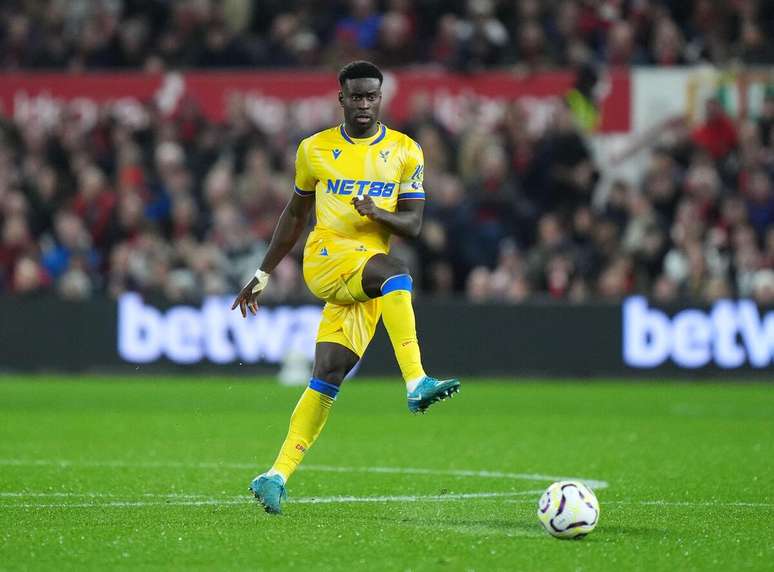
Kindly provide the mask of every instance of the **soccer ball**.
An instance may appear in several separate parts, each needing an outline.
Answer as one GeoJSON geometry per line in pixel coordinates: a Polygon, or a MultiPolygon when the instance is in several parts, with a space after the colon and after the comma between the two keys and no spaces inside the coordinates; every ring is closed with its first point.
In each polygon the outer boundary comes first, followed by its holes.
{"type": "Polygon", "coordinates": [[[597,498],[588,486],[579,481],[559,481],[549,486],[538,502],[537,516],[548,533],[557,538],[580,538],[590,533],[598,523],[600,510],[597,498]]]}

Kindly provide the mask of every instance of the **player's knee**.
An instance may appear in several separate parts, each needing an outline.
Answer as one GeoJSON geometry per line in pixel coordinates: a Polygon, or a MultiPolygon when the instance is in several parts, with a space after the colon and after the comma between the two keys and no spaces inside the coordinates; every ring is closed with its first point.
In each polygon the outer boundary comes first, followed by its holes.
{"type": "Polygon", "coordinates": [[[396,270],[397,270],[396,274],[401,275],[405,275],[411,278],[411,273],[409,268],[406,264],[401,262],[398,266],[396,270]]]}
{"type": "Polygon", "coordinates": [[[316,364],[314,369],[313,376],[316,378],[331,384],[338,386],[342,384],[348,372],[346,368],[341,365],[325,364],[318,365],[316,364]]]}
{"type": "Polygon", "coordinates": [[[359,356],[349,349],[341,344],[328,342],[319,342],[316,348],[313,372],[314,377],[331,384],[340,385],[349,372],[358,362],[359,356]]]}
{"type": "Polygon", "coordinates": [[[390,261],[389,276],[385,277],[388,278],[399,275],[408,275],[410,278],[410,270],[408,265],[403,261],[399,259],[395,258],[391,258],[390,261]]]}
{"type": "Polygon", "coordinates": [[[403,275],[410,276],[410,270],[407,264],[401,260],[393,256],[384,254],[375,256],[370,260],[366,266],[363,276],[363,288],[366,294],[372,298],[380,296],[384,293],[382,289],[385,283],[392,278],[403,275]]]}
{"type": "Polygon", "coordinates": [[[334,385],[341,385],[349,371],[356,365],[348,360],[336,359],[330,359],[326,356],[321,358],[317,358],[314,365],[313,376],[318,379],[334,385]]]}
{"type": "Polygon", "coordinates": [[[412,290],[412,278],[407,264],[397,259],[393,259],[394,262],[390,271],[380,286],[381,294],[384,295],[397,290],[412,290]]]}

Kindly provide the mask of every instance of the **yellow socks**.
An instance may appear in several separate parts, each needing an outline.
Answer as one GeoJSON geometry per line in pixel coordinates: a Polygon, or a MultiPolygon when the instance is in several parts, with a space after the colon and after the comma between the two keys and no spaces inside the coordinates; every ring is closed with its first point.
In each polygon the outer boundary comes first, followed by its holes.
{"type": "Polygon", "coordinates": [[[411,390],[425,375],[421,360],[420,350],[416,333],[415,318],[411,299],[412,282],[411,277],[405,273],[388,278],[382,286],[382,316],[384,324],[389,336],[404,379],[411,390]]]}
{"type": "MultiPolygon", "coordinates": [[[[339,390],[338,386],[313,378],[304,392],[292,414],[287,436],[273,465],[267,474],[278,474],[287,482],[303,459],[307,451],[314,443],[325,425],[332,405],[339,390]]],[[[411,391],[425,375],[416,333],[415,320],[411,297],[412,283],[410,276],[406,274],[390,277],[382,286],[382,317],[408,390],[411,391]]]]}
{"type": "Polygon", "coordinates": [[[268,474],[280,474],[286,483],[295,471],[302,460],[305,454],[315,441],[326,423],[330,409],[335,400],[339,387],[312,377],[309,385],[300,398],[291,416],[289,431],[276,460],[268,474]]]}

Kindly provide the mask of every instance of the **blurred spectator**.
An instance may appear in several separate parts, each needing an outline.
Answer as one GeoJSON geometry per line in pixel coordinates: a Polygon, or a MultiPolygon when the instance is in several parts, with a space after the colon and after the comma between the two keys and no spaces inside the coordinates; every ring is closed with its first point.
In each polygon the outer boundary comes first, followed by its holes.
{"type": "Polygon", "coordinates": [[[756,273],[753,279],[752,290],[752,296],[760,305],[767,307],[774,305],[774,270],[769,268],[760,270],[756,273]]]}
{"type": "Polygon", "coordinates": [[[465,71],[471,71],[500,64],[509,40],[509,34],[502,22],[494,16],[494,0],[467,0],[467,18],[461,21],[458,28],[459,40],[459,53],[458,66],[465,71]]]}
{"type": "Polygon", "coordinates": [[[11,291],[16,294],[23,295],[30,295],[42,292],[49,286],[50,280],[45,271],[34,257],[25,255],[17,260],[14,266],[11,284],[11,291]]]}
{"type": "Polygon", "coordinates": [[[348,15],[342,18],[336,23],[334,40],[336,53],[339,60],[348,60],[366,58],[371,56],[371,51],[377,47],[379,41],[380,31],[383,20],[382,14],[378,12],[375,0],[350,0],[350,11],[348,15]]]}
{"type": "Polygon", "coordinates": [[[738,53],[739,58],[743,63],[755,65],[770,63],[774,60],[774,54],[771,43],[767,42],[762,29],[757,22],[750,20],[746,20],[741,24],[740,39],[738,53]]]}
{"type": "Polygon", "coordinates": [[[687,63],[684,54],[684,40],[681,32],[675,22],[667,17],[661,17],[655,25],[652,37],[650,59],[652,64],[663,66],[670,66],[681,65],[687,63]]]}
{"type": "Polygon", "coordinates": [[[772,189],[771,175],[763,169],[757,169],[749,174],[749,178],[747,194],[748,220],[761,237],[770,226],[774,224],[774,193],[772,189]]]}
{"type": "Polygon", "coordinates": [[[634,34],[631,24],[625,21],[617,21],[610,26],[607,36],[607,51],[606,60],[609,65],[618,66],[634,64],[639,63],[636,58],[636,46],[634,34]]]}
{"type": "Polygon", "coordinates": [[[762,108],[757,124],[759,135],[759,140],[763,146],[770,147],[774,141],[774,92],[767,91],[764,100],[762,108]]]}
{"type": "Polygon", "coordinates": [[[18,261],[27,254],[36,251],[35,243],[25,218],[20,215],[10,216],[6,215],[0,237],[0,280],[10,289],[13,281],[13,277],[18,261]]]}
{"type": "Polygon", "coordinates": [[[57,279],[71,269],[80,267],[81,272],[98,272],[99,258],[97,251],[92,247],[92,239],[80,218],[71,211],[61,211],[56,216],[54,227],[54,242],[42,251],[42,263],[47,272],[53,279],[57,279]]]}
{"type": "MultiPolygon", "coordinates": [[[[566,267],[569,263],[562,255],[568,248],[567,240],[559,217],[554,214],[545,214],[538,223],[538,238],[537,243],[528,256],[527,265],[527,270],[530,281],[538,290],[545,291],[549,289],[551,279],[555,277],[558,270],[565,274],[570,270],[566,267]],[[551,261],[552,267],[548,268],[551,261]]],[[[552,287],[556,288],[555,282],[552,287]]]]}
{"type": "Polygon", "coordinates": [[[712,98],[707,101],[705,108],[705,121],[693,132],[693,139],[696,145],[706,150],[716,160],[723,159],[731,151],[736,148],[738,142],[736,128],[723,109],[721,103],[716,99],[712,98]]]}
{"type": "Polygon", "coordinates": [[[414,38],[411,22],[407,15],[396,11],[385,13],[380,23],[378,44],[375,53],[375,59],[380,65],[390,67],[407,65],[413,62],[415,53],[414,38]]]}
{"type": "Polygon", "coordinates": [[[491,275],[489,269],[480,265],[472,270],[467,279],[466,294],[467,299],[475,303],[482,303],[491,300],[492,296],[491,287],[491,275]]]}
{"type": "Polygon", "coordinates": [[[64,299],[75,301],[87,300],[92,295],[93,289],[92,283],[89,277],[84,271],[77,269],[73,269],[68,271],[60,278],[58,286],[58,293],[64,299]]]}
{"type": "Polygon", "coordinates": [[[108,186],[108,181],[100,170],[93,164],[82,168],[78,176],[78,190],[72,206],[75,213],[83,219],[94,241],[98,244],[102,244],[105,239],[116,202],[116,196],[108,186]]]}
{"type": "Polygon", "coordinates": [[[443,14],[438,22],[436,34],[429,51],[430,56],[430,60],[451,69],[458,67],[461,53],[461,24],[458,16],[452,13],[443,14]]]}

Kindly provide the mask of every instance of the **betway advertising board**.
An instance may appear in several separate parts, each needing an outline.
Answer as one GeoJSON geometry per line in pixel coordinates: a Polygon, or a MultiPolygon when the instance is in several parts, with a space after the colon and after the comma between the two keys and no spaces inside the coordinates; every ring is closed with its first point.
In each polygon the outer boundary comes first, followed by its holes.
{"type": "Polygon", "coordinates": [[[751,300],[719,300],[708,311],[692,308],[683,309],[671,316],[661,310],[649,306],[645,298],[633,297],[626,300],[623,305],[623,360],[626,366],[644,370],[656,368],[668,363],[680,368],[695,369],[709,366],[730,370],[746,367],[771,370],[774,353],[774,312],[761,313],[751,300]]]}
{"type": "MultiPolygon", "coordinates": [[[[774,379],[774,310],[761,308],[749,300],[721,300],[708,307],[678,306],[659,308],[643,297],[631,297],[618,304],[594,304],[574,305],[550,303],[503,305],[420,299],[415,306],[425,367],[438,375],[523,377],[535,376],[568,378],[628,376],[650,378],[774,379]]],[[[187,372],[242,374],[274,372],[290,353],[311,360],[322,307],[308,304],[262,307],[256,316],[245,318],[230,309],[231,297],[208,297],[197,304],[175,305],[152,303],[136,294],[126,294],[117,301],[64,302],[51,298],[0,298],[0,370],[187,372]]],[[[359,375],[399,375],[392,348],[381,325],[361,364],[359,375]]]]}
{"type": "Polygon", "coordinates": [[[240,312],[231,310],[233,297],[207,297],[201,306],[174,306],[163,311],[144,303],[138,294],[125,294],[118,301],[117,348],[119,357],[128,363],[147,364],[164,359],[177,364],[194,364],[206,361],[216,364],[246,363],[251,364],[260,362],[280,363],[288,353],[295,352],[313,360],[316,331],[321,317],[321,307],[311,305],[263,308],[256,314],[243,318],[240,312]]]}

